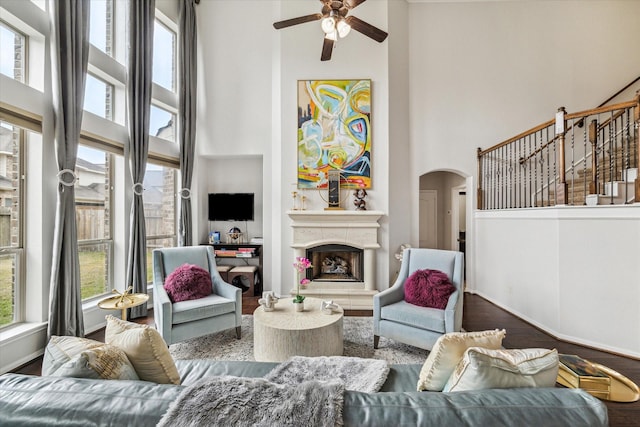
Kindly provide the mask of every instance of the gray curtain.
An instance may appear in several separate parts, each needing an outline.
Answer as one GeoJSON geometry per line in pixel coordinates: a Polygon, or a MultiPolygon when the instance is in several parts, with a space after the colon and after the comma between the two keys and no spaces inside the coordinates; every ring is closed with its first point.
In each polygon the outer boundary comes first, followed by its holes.
{"type": "MultiPolygon", "coordinates": [[[[127,285],[133,287],[133,293],[147,293],[146,236],[143,197],[143,183],[148,153],[150,110],[152,83],[153,37],[155,14],[155,0],[136,0],[129,2],[129,41],[127,91],[127,106],[129,138],[128,158],[133,186],[133,198],[130,219],[130,241],[128,255],[127,285]]],[[[147,316],[146,303],[130,309],[129,318],[147,316]]]]}
{"type": "Polygon", "coordinates": [[[81,297],[75,210],[75,169],[82,118],[89,47],[89,2],[82,0],[69,0],[50,2],[52,33],[51,47],[52,69],[52,91],[55,120],[55,148],[58,167],[58,186],[50,286],[50,308],[48,328],[48,336],[57,335],[84,336],[84,327],[81,297]]]}
{"type": "Polygon", "coordinates": [[[197,29],[194,0],[182,0],[179,23],[179,91],[179,127],[181,184],[180,195],[181,204],[179,226],[179,246],[192,246],[192,223],[191,188],[194,158],[195,140],[197,79],[197,69],[196,65],[197,57],[197,29]]]}

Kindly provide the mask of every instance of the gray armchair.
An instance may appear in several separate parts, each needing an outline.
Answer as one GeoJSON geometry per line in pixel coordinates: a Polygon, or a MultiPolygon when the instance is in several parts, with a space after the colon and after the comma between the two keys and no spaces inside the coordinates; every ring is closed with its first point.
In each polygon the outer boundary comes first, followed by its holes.
{"type": "Polygon", "coordinates": [[[237,339],[241,338],[242,294],[241,290],[223,281],[216,268],[215,255],[211,246],[192,246],[186,247],[155,249],[153,253],[153,292],[154,316],[156,328],[168,345],[176,342],[229,329],[235,327],[237,339]],[[186,263],[198,265],[210,272],[213,288],[213,293],[207,297],[194,300],[172,303],[163,286],[166,277],[178,267],[186,263]]]}
{"type": "Polygon", "coordinates": [[[379,337],[382,336],[420,348],[431,350],[437,339],[445,333],[460,331],[462,326],[463,302],[463,282],[464,258],[461,252],[431,249],[413,248],[404,249],[400,272],[393,286],[379,293],[374,296],[374,348],[378,348],[379,337]],[[446,308],[442,310],[434,308],[417,306],[404,301],[404,282],[414,272],[421,269],[439,270],[447,274],[456,291],[450,295],[446,308]]]}

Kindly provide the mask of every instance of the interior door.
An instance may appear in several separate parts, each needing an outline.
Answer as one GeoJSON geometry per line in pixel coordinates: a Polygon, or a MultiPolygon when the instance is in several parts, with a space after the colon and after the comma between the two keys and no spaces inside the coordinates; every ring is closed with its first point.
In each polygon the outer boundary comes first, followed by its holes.
{"type": "Polygon", "coordinates": [[[419,246],[422,248],[438,248],[437,211],[437,190],[420,190],[419,217],[419,246]]]}

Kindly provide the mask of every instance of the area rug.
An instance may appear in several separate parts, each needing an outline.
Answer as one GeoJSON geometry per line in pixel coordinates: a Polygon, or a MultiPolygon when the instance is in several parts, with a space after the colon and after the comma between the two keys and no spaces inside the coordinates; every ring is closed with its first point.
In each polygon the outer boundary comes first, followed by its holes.
{"type": "MultiPolygon", "coordinates": [[[[384,360],[391,364],[423,364],[428,354],[428,351],[397,342],[381,336],[378,349],[373,349],[373,317],[361,317],[345,316],[343,320],[344,334],[344,356],[379,359],[384,360]]],[[[235,337],[235,329],[196,338],[173,344],[168,349],[175,360],[196,359],[205,359],[251,361],[255,360],[253,354],[253,315],[242,315],[242,337],[239,341],[235,337]]]]}

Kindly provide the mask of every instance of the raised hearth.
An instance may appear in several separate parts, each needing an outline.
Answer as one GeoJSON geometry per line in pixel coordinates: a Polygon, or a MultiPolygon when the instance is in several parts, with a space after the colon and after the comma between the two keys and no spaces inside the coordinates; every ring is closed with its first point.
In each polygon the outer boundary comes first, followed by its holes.
{"type": "MultiPolygon", "coordinates": [[[[287,212],[292,221],[294,257],[308,257],[320,248],[328,249],[327,253],[312,260],[316,268],[309,272],[311,282],[301,291],[303,295],[320,298],[324,300],[332,300],[348,310],[373,310],[373,295],[378,293],[375,283],[375,252],[379,248],[378,237],[379,219],[384,213],[379,211],[345,211],[329,210],[327,211],[291,211],[287,212]],[[326,267],[323,275],[322,268],[318,263],[337,263],[334,269],[326,267]],[[339,264],[349,269],[349,274],[339,274],[342,268],[339,264]],[[334,270],[334,277],[326,273],[334,270]]],[[[293,285],[291,293],[295,293],[296,274],[293,270],[293,285]]]]}

